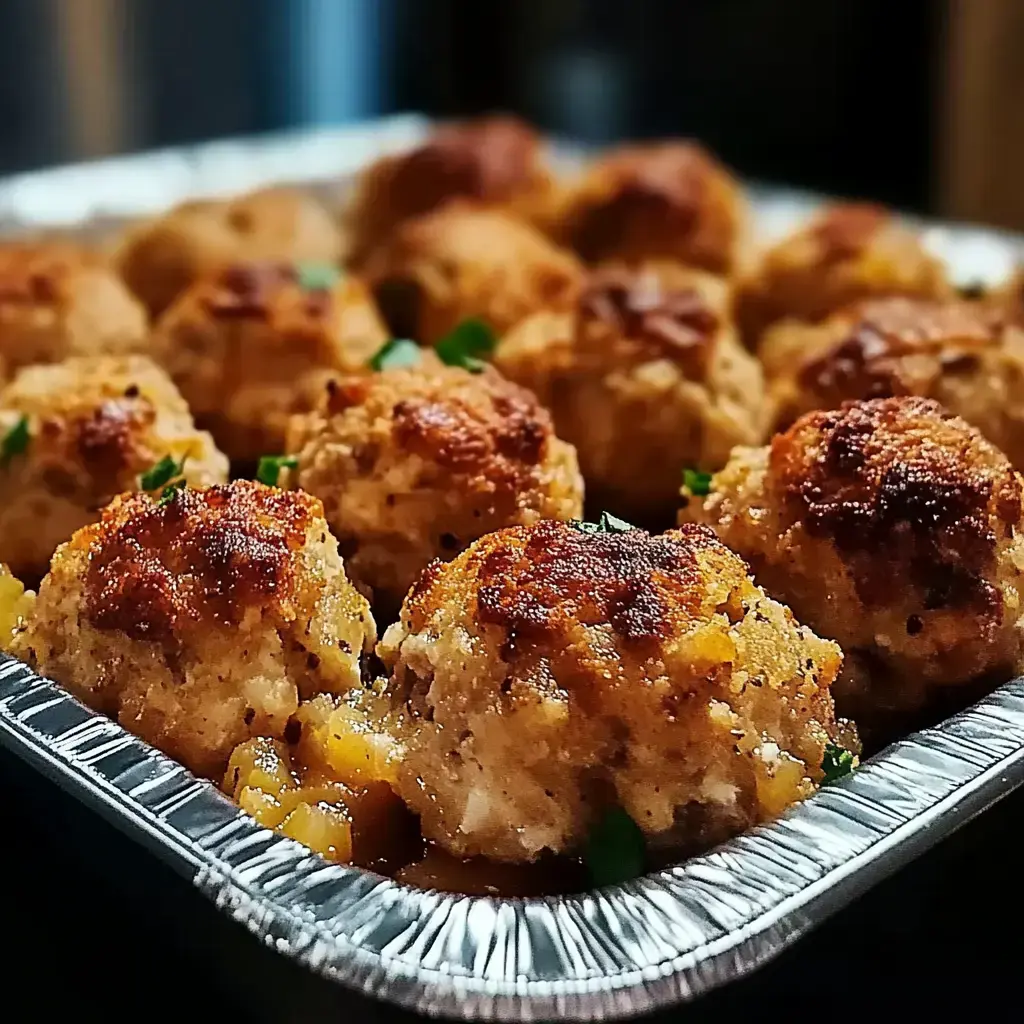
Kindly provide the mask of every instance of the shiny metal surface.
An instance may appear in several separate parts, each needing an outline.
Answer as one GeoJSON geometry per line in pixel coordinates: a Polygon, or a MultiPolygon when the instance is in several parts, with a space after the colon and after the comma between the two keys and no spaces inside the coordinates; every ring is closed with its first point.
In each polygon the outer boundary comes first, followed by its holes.
{"type": "MultiPolygon", "coordinates": [[[[782,818],[681,865],[619,887],[573,897],[521,900],[467,897],[414,890],[359,869],[327,864],[300,845],[259,826],[214,788],[10,658],[0,657],[0,742],[165,860],[232,917],[282,955],[367,994],[430,1013],[463,1018],[518,1021],[565,1015],[592,1020],[632,1014],[696,996],[758,967],[868,887],[1024,782],[1024,679],[1009,683],[968,711],[891,746],[846,779],[787,812],[782,818]]],[[[308,181],[336,188],[337,179],[383,149],[408,143],[424,128],[416,118],[392,121],[376,132],[359,129],[281,140],[217,144],[187,153],[165,153],[31,175],[0,184],[0,221],[19,230],[144,215],[190,194],[212,194],[295,177],[296,166],[308,172],[308,181]]],[[[948,259],[958,280],[997,283],[1021,252],[1017,241],[979,228],[928,227],[928,244],[948,259]]],[[[754,186],[763,231],[782,230],[814,205],[815,198],[754,186]]]]}

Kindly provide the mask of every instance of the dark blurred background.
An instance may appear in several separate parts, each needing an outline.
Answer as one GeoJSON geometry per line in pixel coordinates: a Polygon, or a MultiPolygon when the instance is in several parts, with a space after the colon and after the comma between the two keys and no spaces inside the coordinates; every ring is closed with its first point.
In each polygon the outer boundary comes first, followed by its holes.
{"type": "Polygon", "coordinates": [[[0,170],[13,170],[131,150],[301,125],[353,121],[401,110],[447,116],[501,109],[522,112],[546,128],[591,141],[666,134],[698,135],[749,176],[883,199],[907,208],[1017,223],[1024,221],[1017,185],[1022,167],[1005,156],[1020,149],[1013,131],[1024,88],[1017,58],[1024,35],[1024,4],[1008,0],[490,0],[0,0],[0,170]]]}

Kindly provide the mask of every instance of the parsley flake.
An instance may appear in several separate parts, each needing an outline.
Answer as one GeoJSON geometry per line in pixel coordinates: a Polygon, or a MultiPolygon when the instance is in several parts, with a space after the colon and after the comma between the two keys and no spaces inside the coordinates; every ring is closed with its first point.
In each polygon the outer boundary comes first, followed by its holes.
{"type": "Polygon", "coordinates": [[[22,415],[5,435],[0,443],[0,466],[6,467],[15,456],[22,454],[26,451],[30,440],[29,422],[27,416],[22,415]]]}
{"type": "Polygon", "coordinates": [[[446,365],[460,367],[474,373],[482,372],[486,363],[483,358],[493,352],[497,343],[495,333],[487,323],[478,319],[467,319],[455,327],[453,331],[441,338],[435,345],[435,350],[438,356],[446,365]]]}
{"type": "Polygon", "coordinates": [[[331,264],[325,263],[308,262],[296,264],[295,270],[298,283],[301,288],[306,291],[327,291],[334,287],[341,276],[341,272],[339,268],[331,264]]]}
{"type": "Polygon", "coordinates": [[[710,491],[710,486],[712,478],[712,474],[689,468],[683,470],[683,480],[685,488],[694,496],[699,497],[707,496],[710,491]]]}
{"type": "Polygon", "coordinates": [[[850,751],[830,742],[826,744],[822,764],[824,775],[823,784],[828,784],[834,782],[851,773],[855,767],[856,761],[855,755],[850,751]]]}
{"type": "MultiPolygon", "coordinates": [[[[185,457],[176,462],[171,455],[166,455],[148,470],[140,475],[139,482],[140,490],[150,493],[157,491],[179,480],[183,472],[185,461],[185,457]]],[[[175,486],[183,486],[183,480],[175,486]]]]}
{"type": "Polygon", "coordinates": [[[607,512],[603,512],[597,522],[590,522],[578,520],[573,520],[569,523],[579,531],[590,534],[615,533],[622,533],[637,529],[633,525],[607,512]]]}
{"type": "Polygon", "coordinates": [[[645,840],[642,831],[626,811],[619,807],[612,807],[602,816],[590,831],[584,852],[584,863],[594,885],[598,887],[614,885],[639,877],[644,871],[646,860],[645,840]]]}
{"type": "Polygon", "coordinates": [[[258,482],[268,486],[276,486],[282,468],[294,469],[297,465],[297,456],[280,455],[278,456],[264,456],[260,458],[257,469],[256,478],[258,482]]]}
{"type": "Polygon", "coordinates": [[[416,342],[406,339],[391,339],[382,346],[371,359],[369,363],[370,368],[378,372],[385,370],[418,365],[422,356],[422,349],[416,342]]]}

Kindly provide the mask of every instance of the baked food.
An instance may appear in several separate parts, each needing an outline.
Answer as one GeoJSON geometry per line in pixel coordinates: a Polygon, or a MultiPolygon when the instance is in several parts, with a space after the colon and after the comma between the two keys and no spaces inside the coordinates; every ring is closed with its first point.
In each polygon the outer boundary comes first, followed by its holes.
{"type": "Polygon", "coordinates": [[[133,293],[142,301],[153,317],[160,315],[191,282],[236,261],[263,260],[338,264],[342,255],[341,234],[329,214],[312,198],[287,188],[269,188],[228,199],[190,200],[128,231],[113,257],[119,271],[133,293]]]}
{"type": "Polygon", "coordinates": [[[595,161],[577,180],[566,187],[555,230],[556,237],[590,263],[618,261],[634,264],[652,260],[669,260],[722,275],[731,275],[741,268],[749,256],[749,211],[740,186],[728,170],[699,145],[691,141],[675,140],[621,147],[595,161]]]}
{"type": "Polygon", "coordinates": [[[405,750],[397,775],[397,791],[420,817],[424,834],[457,856],[483,855],[496,860],[531,861],[545,852],[576,853],[608,811],[625,812],[650,840],[682,848],[705,845],[771,816],[815,789],[827,743],[838,734],[828,689],[842,661],[838,647],[818,638],[750,581],[746,566],[705,528],[690,525],[656,537],[639,530],[595,533],[570,524],[546,521],[487,534],[450,563],[436,563],[420,578],[379,647],[397,704],[391,726],[405,750]]]}
{"type": "Polygon", "coordinates": [[[506,380],[489,367],[478,373],[443,365],[430,353],[424,353],[420,365],[332,382],[315,412],[293,420],[287,446],[297,462],[288,479],[323,502],[326,518],[340,541],[351,577],[371,590],[376,600],[394,612],[419,574],[435,558],[451,559],[475,539],[499,527],[532,523],[543,518],[566,519],[582,516],[582,485],[573,448],[555,436],[549,415],[527,391],[506,380]]]}
{"type": "Polygon", "coordinates": [[[551,410],[557,434],[576,447],[591,509],[610,509],[634,522],[660,528],[673,520],[683,468],[715,469],[724,464],[733,445],[758,443],[763,435],[763,381],[759,363],[740,346],[731,321],[727,288],[720,279],[697,271],[649,266],[637,271],[609,265],[592,273],[574,312],[544,311],[527,318],[500,341],[494,363],[507,376],[534,391],[551,410]]]}
{"type": "Polygon", "coordinates": [[[577,295],[583,271],[573,255],[555,246],[536,229],[502,211],[478,207],[467,202],[453,202],[436,211],[401,223],[387,241],[370,254],[364,270],[393,334],[432,344],[468,318],[481,318],[500,334],[537,309],[568,307],[577,295]]]}
{"type": "Polygon", "coordinates": [[[349,259],[358,265],[371,250],[386,240],[396,226],[409,219],[429,212],[454,199],[467,199],[484,206],[497,208],[541,225],[545,223],[556,193],[555,179],[544,163],[541,142],[535,130],[515,117],[489,116],[444,125],[432,131],[423,143],[406,152],[382,157],[362,172],[345,219],[351,233],[349,259]]]}
{"type": "Polygon", "coordinates": [[[359,278],[339,272],[329,265],[249,261],[233,264],[195,282],[160,319],[151,342],[152,355],[165,367],[180,388],[200,424],[210,430],[230,459],[250,460],[282,451],[289,415],[308,409],[334,372],[363,370],[388,336],[369,291],[359,278]]]}
{"type": "Polygon", "coordinates": [[[749,562],[759,582],[817,632],[840,643],[847,661],[834,689],[839,712],[855,717],[861,729],[883,729],[945,705],[966,704],[978,689],[1011,678],[1022,666],[1022,594],[1024,590],[1024,540],[1021,533],[1022,479],[1006,458],[974,429],[932,400],[912,396],[847,403],[838,411],[808,413],[765,448],[737,449],[727,466],[712,478],[709,495],[700,503],[692,499],[683,513],[713,526],[721,540],[749,562]]]}
{"type": "Polygon", "coordinates": [[[161,486],[176,479],[200,486],[227,481],[228,462],[207,433],[197,430],[184,400],[164,372],[144,356],[79,358],[22,369],[0,392],[0,562],[6,562],[17,576],[37,581],[46,570],[55,549],[81,527],[98,519],[100,509],[121,492],[139,489],[156,466],[170,463],[161,486]]]}
{"type": "Polygon", "coordinates": [[[78,356],[122,355],[144,351],[148,329],[146,312],[97,254],[65,242],[10,242],[0,245],[0,382],[11,377],[20,367],[42,363],[52,363],[78,356]]]}
{"type": "Polygon", "coordinates": [[[175,489],[165,500],[142,493],[121,496],[105,509],[99,522],[82,529],[57,551],[26,625],[13,641],[12,652],[197,773],[220,781],[234,747],[249,737],[282,738],[300,699],[323,693],[344,693],[361,684],[361,658],[375,642],[375,624],[365,601],[347,579],[335,542],[316,499],[243,480],[222,487],[175,489]]]}

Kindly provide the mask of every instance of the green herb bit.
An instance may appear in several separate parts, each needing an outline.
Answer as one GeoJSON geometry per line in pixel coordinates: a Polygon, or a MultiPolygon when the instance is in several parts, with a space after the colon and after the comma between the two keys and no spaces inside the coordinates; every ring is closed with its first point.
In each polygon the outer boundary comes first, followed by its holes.
{"type": "Polygon", "coordinates": [[[339,267],[326,263],[305,262],[297,264],[295,268],[296,276],[300,287],[306,291],[326,291],[332,289],[342,275],[339,267]]]}
{"type": "Polygon", "coordinates": [[[571,525],[582,532],[592,534],[615,533],[622,533],[637,529],[633,525],[606,512],[602,513],[597,523],[577,520],[571,521],[571,525]]]}
{"type": "Polygon", "coordinates": [[[23,415],[6,434],[0,444],[0,466],[6,467],[15,456],[22,454],[26,451],[30,440],[29,423],[27,416],[23,415]]]}
{"type": "Polygon", "coordinates": [[[496,346],[497,340],[494,332],[488,324],[478,319],[469,319],[462,322],[452,331],[437,342],[435,348],[437,355],[446,365],[460,367],[475,373],[481,372],[487,363],[482,357],[492,354],[496,346]]]}
{"type": "Polygon", "coordinates": [[[694,496],[701,497],[709,495],[712,474],[689,468],[683,470],[683,481],[685,488],[694,496]]]}
{"type": "Polygon", "coordinates": [[[851,773],[855,767],[856,761],[855,755],[850,751],[830,742],[826,744],[822,765],[824,775],[823,784],[828,784],[834,782],[851,773]]]}
{"type": "Polygon", "coordinates": [[[169,455],[165,455],[162,459],[139,477],[140,490],[150,493],[155,492],[179,479],[183,473],[185,458],[180,461],[176,461],[169,455]]]}
{"type": "Polygon", "coordinates": [[[264,456],[259,459],[256,476],[257,481],[268,486],[276,486],[282,468],[295,469],[298,463],[296,456],[281,455],[277,456],[264,456]]]}
{"type": "Polygon", "coordinates": [[[608,810],[591,830],[584,852],[584,863],[594,885],[598,887],[615,885],[638,877],[644,873],[646,858],[645,839],[639,827],[626,811],[618,806],[608,810]]]}
{"type": "Polygon", "coordinates": [[[164,488],[157,502],[157,507],[164,507],[173,499],[176,494],[186,486],[186,481],[182,478],[173,481],[164,488]]]}
{"type": "Polygon", "coordinates": [[[406,339],[391,339],[373,356],[369,363],[370,368],[376,371],[380,371],[418,365],[422,357],[422,349],[416,342],[406,339]]]}

